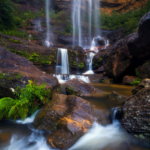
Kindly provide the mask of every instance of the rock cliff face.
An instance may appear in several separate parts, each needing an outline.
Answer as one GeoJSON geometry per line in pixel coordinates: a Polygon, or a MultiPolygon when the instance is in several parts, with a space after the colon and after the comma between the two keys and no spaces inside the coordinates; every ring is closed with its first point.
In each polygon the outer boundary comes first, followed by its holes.
{"type": "MultiPolygon", "coordinates": [[[[114,9],[118,12],[125,12],[139,7],[143,7],[147,1],[148,0],[137,0],[139,1],[133,0],[100,0],[101,4],[101,10],[107,12],[107,13],[111,13],[114,9]]],[[[72,8],[72,4],[73,0],[54,0],[56,1],[56,5],[59,10],[70,10],[72,8]]]]}

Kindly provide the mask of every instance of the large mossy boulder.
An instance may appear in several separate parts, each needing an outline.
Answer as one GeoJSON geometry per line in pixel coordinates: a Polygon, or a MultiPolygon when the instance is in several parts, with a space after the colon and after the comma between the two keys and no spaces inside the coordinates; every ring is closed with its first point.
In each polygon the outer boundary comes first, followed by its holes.
{"type": "Polygon", "coordinates": [[[61,94],[55,94],[50,102],[44,107],[40,110],[35,118],[34,122],[34,126],[36,129],[45,130],[49,130],[53,133],[52,134],[48,136],[47,140],[48,144],[55,148],[63,149],[67,149],[71,146],[84,134],[91,128],[93,123],[94,123],[95,119],[102,124],[104,124],[108,123],[107,120],[107,113],[97,109],[88,102],[80,97],[63,95],[61,94]]]}
{"type": "Polygon", "coordinates": [[[53,92],[54,89],[58,87],[59,84],[57,79],[51,75],[49,75],[41,71],[37,68],[29,61],[25,58],[17,55],[13,53],[2,47],[0,47],[0,96],[3,97],[11,97],[11,93],[17,88],[17,86],[21,87],[25,87],[25,85],[29,83],[29,80],[35,81],[38,85],[42,85],[40,84],[44,83],[48,84],[45,86],[48,88],[53,92]]]}
{"type": "Polygon", "coordinates": [[[139,23],[139,26],[136,32],[129,35],[115,43],[111,51],[110,55],[107,60],[104,66],[105,70],[110,77],[117,78],[121,77],[125,74],[129,73],[133,75],[134,73],[135,68],[136,68],[144,63],[143,62],[149,59],[150,55],[150,29],[149,31],[150,23],[150,12],[148,13],[142,17],[139,23]]]}
{"type": "Polygon", "coordinates": [[[134,95],[133,95],[125,100],[123,105],[122,110],[123,114],[124,114],[122,119],[121,122],[122,126],[130,133],[134,135],[135,137],[146,140],[150,142],[150,126],[149,128],[150,122],[150,87],[146,88],[144,88],[142,89],[134,95]]]}
{"type": "Polygon", "coordinates": [[[73,80],[69,80],[65,85],[66,91],[68,95],[84,96],[89,96],[87,97],[94,96],[99,96],[103,94],[107,94],[106,93],[98,89],[83,81],[79,79],[71,79],[73,80]]]}

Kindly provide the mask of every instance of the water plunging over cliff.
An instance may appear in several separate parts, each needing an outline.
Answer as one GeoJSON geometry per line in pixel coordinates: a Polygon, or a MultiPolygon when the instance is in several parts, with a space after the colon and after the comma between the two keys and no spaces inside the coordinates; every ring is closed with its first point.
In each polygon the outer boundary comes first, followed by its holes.
{"type": "Polygon", "coordinates": [[[73,0],[73,4],[72,9],[73,10],[72,15],[73,33],[73,47],[76,44],[80,46],[86,46],[84,45],[83,44],[83,39],[84,29],[82,29],[83,24],[85,23],[83,21],[86,17],[86,13],[89,19],[85,21],[88,21],[88,31],[86,33],[88,32],[88,39],[89,43],[91,43],[92,35],[93,33],[95,37],[99,35],[100,21],[100,11],[99,6],[100,8],[100,4],[99,0],[93,0],[95,1],[89,0],[73,0]],[[88,12],[86,12],[85,8],[88,8],[88,12]]]}
{"type": "Polygon", "coordinates": [[[45,4],[46,10],[46,26],[47,30],[46,35],[45,45],[48,47],[50,47],[50,30],[49,19],[49,15],[50,9],[49,11],[50,4],[50,0],[46,0],[45,4]]]}
{"type": "Polygon", "coordinates": [[[57,74],[69,74],[69,66],[68,53],[67,49],[60,48],[58,49],[57,58],[56,73],[57,74]]]}

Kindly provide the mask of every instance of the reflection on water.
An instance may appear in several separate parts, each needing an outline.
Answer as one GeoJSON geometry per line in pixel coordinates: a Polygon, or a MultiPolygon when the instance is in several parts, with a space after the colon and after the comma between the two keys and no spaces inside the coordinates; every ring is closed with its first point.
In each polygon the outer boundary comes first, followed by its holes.
{"type": "MultiPolygon", "coordinates": [[[[138,143],[136,139],[127,133],[121,126],[119,122],[114,119],[113,123],[108,125],[104,126],[101,125],[96,122],[94,123],[92,128],[71,147],[70,150],[147,150],[149,149],[143,148],[142,148],[136,143],[138,143]]],[[[33,128],[32,123],[36,114],[36,113],[32,116],[27,118],[24,122],[20,120],[16,122],[12,121],[13,120],[0,121],[0,135],[2,133],[1,132],[5,132],[10,133],[11,137],[5,144],[0,142],[0,150],[53,150],[47,144],[46,139],[47,135],[51,133],[49,132],[44,132],[37,130],[33,128]]],[[[122,102],[109,99],[109,94],[105,94],[100,97],[93,98],[93,97],[84,98],[91,102],[93,104],[98,108],[99,108],[106,111],[102,111],[102,114],[105,113],[115,107],[120,106],[122,102]]],[[[91,84],[98,88],[108,93],[115,91],[119,93],[124,95],[129,96],[131,95],[131,91],[133,87],[129,86],[118,85],[108,84],[103,84],[100,83],[96,84],[91,84]]],[[[116,118],[114,114],[112,118],[116,118]]]]}

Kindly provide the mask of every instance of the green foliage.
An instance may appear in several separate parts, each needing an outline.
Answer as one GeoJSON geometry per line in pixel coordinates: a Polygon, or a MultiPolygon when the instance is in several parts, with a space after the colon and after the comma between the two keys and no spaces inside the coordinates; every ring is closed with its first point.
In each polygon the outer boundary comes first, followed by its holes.
{"type": "Polygon", "coordinates": [[[33,62],[38,62],[39,55],[36,53],[34,53],[27,59],[33,62]]]}
{"type": "Polygon", "coordinates": [[[21,38],[25,38],[27,40],[29,36],[28,32],[26,31],[20,31],[15,29],[13,30],[0,30],[0,33],[7,35],[14,36],[21,38]]]}
{"type": "Polygon", "coordinates": [[[23,42],[19,40],[9,39],[10,42],[17,43],[23,43],[23,42]]]}
{"type": "Polygon", "coordinates": [[[48,102],[49,98],[49,90],[45,90],[45,84],[40,85],[42,86],[37,86],[35,83],[31,82],[29,83],[31,84],[26,85],[26,87],[22,89],[19,86],[17,89],[15,93],[18,98],[17,99],[13,99],[9,97],[7,97],[0,99],[0,120],[4,118],[14,118],[15,120],[18,118],[22,118],[23,120],[30,114],[32,114],[39,108],[40,104],[40,103],[45,104],[48,102]]]}
{"type": "Polygon", "coordinates": [[[77,66],[80,68],[84,68],[84,63],[82,62],[77,66]]]}
{"type": "Polygon", "coordinates": [[[68,87],[69,93],[71,93],[71,95],[75,95],[76,93],[75,89],[70,85],[69,89],[68,87]]]}
{"type": "Polygon", "coordinates": [[[74,61],[73,64],[75,66],[78,64],[74,61]]]}
{"type": "Polygon", "coordinates": [[[138,23],[143,15],[149,12],[150,8],[150,0],[148,0],[147,5],[146,3],[145,7],[136,9],[136,10],[118,14],[115,10],[113,11],[112,11],[111,15],[104,13],[106,12],[101,12],[101,27],[105,29],[109,29],[114,30],[124,26],[125,28],[124,30],[126,34],[128,34],[135,31],[138,26],[138,23]]]}
{"type": "Polygon", "coordinates": [[[14,53],[23,57],[27,58],[29,55],[27,52],[21,51],[17,51],[13,49],[10,49],[10,51],[14,53]]]}
{"type": "Polygon", "coordinates": [[[19,73],[5,73],[1,72],[0,75],[0,80],[2,81],[7,80],[11,81],[9,80],[20,79],[21,79],[23,75],[19,73]]]}
{"type": "Polygon", "coordinates": [[[136,80],[130,83],[131,85],[136,86],[141,82],[141,80],[138,76],[139,76],[138,68],[136,68],[135,71],[135,73],[137,77],[136,80]]]}
{"type": "Polygon", "coordinates": [[[99,61],[102,61],[104,59],[101,57],[100,56],[99,61]]]}
{"type": "Polygon", "coordinates": [[[3,0],[2,2],[1,0],[0,7],[0,15],[1,13],[0,20],[0,30],[4,30],[4,29],[8,30],[9,29],[13,29],[15,26],[13,13],[14,11],[12,2],[9,0],[3,0]]]}
{"type": "Polygon", "coordinates": [[[71,22],[69,22],[66,27],[65,30],[66,33],[68,33],[72,34],[73,28],[71,22]]]}

